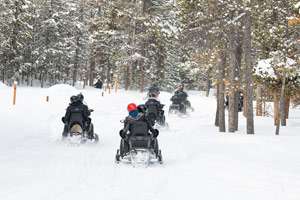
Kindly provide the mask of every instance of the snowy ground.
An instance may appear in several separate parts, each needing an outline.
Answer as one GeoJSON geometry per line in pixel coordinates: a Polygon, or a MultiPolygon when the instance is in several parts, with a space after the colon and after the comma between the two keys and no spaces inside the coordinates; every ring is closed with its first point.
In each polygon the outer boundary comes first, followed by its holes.
{"type": "MultiPolygon", "coordinates": [[[[279,137],[274,135],[275,129],[272,118],[255,117],[255,135],[245,135],[245,119],[240,115],[240,131],[236,133],[218,133],[218,128],[214,127],[215,101],[214,96],[207,98],[200,92],[189,92],[191,102],[195,109],[189,118],[183,119],[174,116],[166,117],[171,130],[160,132],[159,143],[164,159],[163,165],[154,162],[146,169],[133,168],[127,163],[114,164],[114,158],[120,139],[118,133],[122,126],[120,122],[127,114],[126,108],[128,103],[143,103],[145,94],[120,90],[116,95],[113,90],[111,96],[106,93],[102,98],[100,90],[92,88],[83,90],[60,85],[47,89],[21,87],[17,88],[17,101],[15,106],[12,105],[13,88],[0,85],[1,106],[0,113],[0,200],[17,200],[21,199],[40,200],[83,200],[114,200],[151,200],[167,199],[175,200],[300,200],[300,110],[291,110],[288,127],[282,127],[279,137]],[[92,114],[95,131],[100,137],[100,143],[96,145],[83,145],[79,147],[70,147],[60,141],[63,127],[61,119],[69,102],[70,95],[79,93],[83,93],[90,108],[95,110],[92,114]],[[46,95],[50,95],[50,102],[46,102],[46,95]]],[[[161,93],[161,102],[169,106],[171,93],[161,93]]]]}

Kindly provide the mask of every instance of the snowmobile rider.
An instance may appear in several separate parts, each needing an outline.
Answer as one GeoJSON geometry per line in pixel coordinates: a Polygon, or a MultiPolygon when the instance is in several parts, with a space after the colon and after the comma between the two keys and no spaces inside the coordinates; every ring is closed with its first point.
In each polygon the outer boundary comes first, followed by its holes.
{"type": "Polygon", "coordinates": [[[183,87],[179,86],[177,91],[175,91],[175,94],[178,94],[179,96],[182,100],[182,101],[186,106],[191,107],[191,105],[187,98],[188,96],[188,95],[183,89],[183,87]]]}
{"type": "Polygon", "coordinates": [[[125,143],[126,145],[125,149],[129,151],[129,144],[127,141],[128,137],[129,137],[127,133],[129,131],[131,134],[132,130],[132,125],[137,121],[141,121],[146,122],[147,126],[147,129],[152,133],[153,139],[154,140],[156,139],[159,134],[159,131],[151,126],[151,122],[145,114],[141,112],[139,112],[137,107],[136,104],[132,103],[130,103],[129,105],[128,103],[127,109],[129,113],[129,114],[124,121],[124,128],[120,130],[119,134],[122,139],[126,141],[125,143]]]}
{"type": "Polygon", "coordinates": [[[161,101],[157,100],[157,96],[156,93],[152,93],[151,95],[150,93],[148,100],[145,104],[148,109],[150,107],[148,106],[154,105],[156,107],[157,113],[159,118],[162,118],[164,114],[164,110],[163,109],[164,105],[159,102],[161,101]]]}
{"type": "Polygon", "coordinates": [[[155,93],[157,95],[161,94],[160,93],[160,91],[156,83],[155,83],[147,90],[149,90],[148,94],[152,94],[155,93]]]}
{"type": "Polygon", "coordinates": [[[188,94],[187,93],[183,91],[183,87],[179,86],[177,91],[175,91],[175,94],[178,94],[182,99],[186,100],[188,96],[188,94]]]}
{"type": "Polygon", "coordinates": [[[95,88],[101,89],[102,87],[102,83],[100,79],[98,79],[98,80],[94,85],[95,88]]]}
{"type": "Polygon", "coordinates": [[[186,109],[184,103],[185,99],[184,99],[179,95],[181,94],[175,93],[171,98],[170,100],[172,101],[172,104],[177,105],[179,105],[179,112],[184,114],[186,113],[186,109]]]}
{"type": "MultiPolygon", "coordinates": [[[[69,129],[69,125],[71,121],[71,114],[74,113],[78,113],[78,112],[82,114],[83,122],[83,127],[81,127],[85,130],[90,130],[88,133],[87,137],[90,139],[93,139],[94,135],[93,130],[93,125],[91,122],[91,118],[89,117],[91,114],[89,110],[88,106],[83,104],[83,100],[84,98],[82,94],[80,94],[76,96],[75,95],[70,97],[70,103],[66,110],[65,116],[62,119],[63,123],[65,124],[63,133],[63,137],[66,137],[68,133],[69,129]]],[[[75,121],[73,118],[72,121],[75,121]]]]}

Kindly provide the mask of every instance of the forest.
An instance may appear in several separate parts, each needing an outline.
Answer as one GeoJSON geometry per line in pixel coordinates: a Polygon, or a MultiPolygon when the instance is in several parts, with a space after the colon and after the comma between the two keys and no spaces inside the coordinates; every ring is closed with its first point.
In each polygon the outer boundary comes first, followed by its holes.
{"type": "Polygon", "coordinates": [[[225,121],[224,98],[228,95],[228,132],[235,132],[238,128],[238,106],[239,93],[244,92],[244,115],[247,119],[247,134],[254,134],[253,115],[253,100],[256,100],[256,116],[267,115],[266,101],[274,101],[274,123],[279,129],[279,125],[286,125],[291,101],[294,106],[299,104],[300,89],[300,55],[300,2],[296,0],[165,0],[0,0],[0,76],[3,83],[11,86],[15,80],[22,85],[34,86],[37,82],[42,88],[60,83],[74,85],[78,82],[92,86],[98,78],[106,85],[114,86],[115,80],[118,76],[118,86],[130,90],[145,91],[153,83],[157,83],[163,91],[173,91],[179,84],[190,90],[206,90],[208,97],[210,88],[215,88],[218,105],[215,122],[221,132],[225,132],[225,121]]]}

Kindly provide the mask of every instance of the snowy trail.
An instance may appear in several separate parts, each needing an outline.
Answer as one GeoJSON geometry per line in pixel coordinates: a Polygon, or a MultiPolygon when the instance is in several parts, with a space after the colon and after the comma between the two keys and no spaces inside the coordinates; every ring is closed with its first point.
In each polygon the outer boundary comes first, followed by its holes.
{"type": "MultiPolygon", "coordinates": [[[[298,110],[291,110],[290,126],[282,128],[281,136],[273,136],[272,118],[256,118],[256,135],[252,136],[245,135],[245,119],[240,115],[240,131],[234,134],[224,133],[218,133],[218,129],[213,126],[215,109],[215,97],[206,98],[202,92],[189,92],[189,98],[195,109],[188,118],[182,118],[166,115],[170,129],[161,131],[158,139],[165,163],[161,165],[153,161],[147,169],[132,168],[129,163],[114,164],[114,157],[120,141],[118,133],[123,125],[120,121],[127,115],[126,107],[129,102],[144,103],[145,93],[127,92],[121,90],[116,94],[101,96],[100,90],[91,88],[84,90],[58,88],[45,89],[22,87],[18,89],[16,106],[11,105],[12,88],[0,88],[1,102],[4,108],[0,110],[1,131],[0,150],[0,200],[29,199],[34,200],[73,199],[107,199],[111,200],[128,199],[157,199],[172,200],[193,199],[217,200],[221,199],[240,200],[269,200],[300,200],[300,145],[299,124],[300,114],[298,110]],[[92,114],[92,118],[95,128],[95,132],[99,134],[100,139],[99,144],[87,144],[76,147],[68,146],[60,141],[63,125],[61,121],[71,95],[83,92],[89,107],[95,110],[92,114]],[[50,102],[45,102],[45,95],[50,95],[50,102]]],[[[165,111],[167,112],[170,102],[171,94],[163,92],[160,96],[162,103],[166,104],[165,111]]]]}

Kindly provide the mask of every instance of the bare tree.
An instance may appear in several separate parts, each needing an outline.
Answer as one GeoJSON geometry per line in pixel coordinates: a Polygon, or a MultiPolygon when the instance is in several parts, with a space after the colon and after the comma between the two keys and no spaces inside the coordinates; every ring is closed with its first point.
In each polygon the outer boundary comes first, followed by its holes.
{"type": "Polygon", "coordinates": [[[253,65],[252,67],[251,47],[251,14],[247,13],[245,21],[245,55],[246,75],[246,92],[247,90],[246,97],[246,108],[247,128],[247,134],[254,134],[254,128],[253,109],[253,98],[252,77],[252,73],[253,65]]]}

